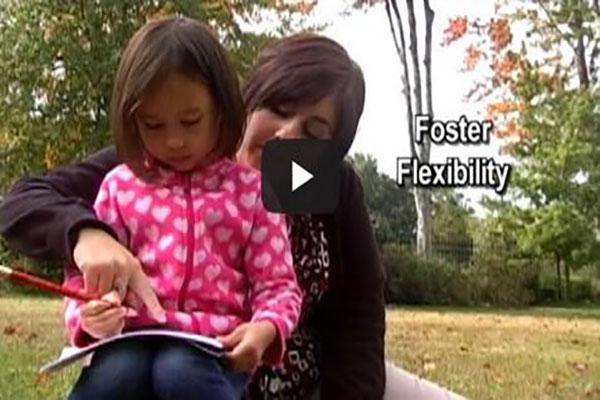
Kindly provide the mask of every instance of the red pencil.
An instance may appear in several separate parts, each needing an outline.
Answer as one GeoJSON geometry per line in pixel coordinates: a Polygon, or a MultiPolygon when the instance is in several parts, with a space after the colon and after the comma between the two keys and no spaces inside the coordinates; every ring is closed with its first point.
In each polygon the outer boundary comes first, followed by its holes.
{"type": "Polygon", "coordinates": [[[11,268],[4,266],[0,264],[0,277],[4,276],[13,281],[23,284],[38,288],[38,289],[83,301],[89,301],[98,299],[96,296],[78,291],[69,289],[47,280],[22,272],[15,271],[11,268]]]}

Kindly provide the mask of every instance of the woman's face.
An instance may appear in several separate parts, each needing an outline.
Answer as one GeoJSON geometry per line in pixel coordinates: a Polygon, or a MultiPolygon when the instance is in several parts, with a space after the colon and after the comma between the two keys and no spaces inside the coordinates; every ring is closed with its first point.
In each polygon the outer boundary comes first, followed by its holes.
{"type": "Polygon", "coordinates": [[[262,148],[268,140],[275,139],[308,138],[315,139],[332,139],[336,125],[336,110],[335,103],[332,97],[328,96],[315,103],[304,106],[284,105],[270,109],[264,108],[256,110],[248,116],[246,128],[242,143],[237,154],[238,162],[260,168],[262,148]]]}

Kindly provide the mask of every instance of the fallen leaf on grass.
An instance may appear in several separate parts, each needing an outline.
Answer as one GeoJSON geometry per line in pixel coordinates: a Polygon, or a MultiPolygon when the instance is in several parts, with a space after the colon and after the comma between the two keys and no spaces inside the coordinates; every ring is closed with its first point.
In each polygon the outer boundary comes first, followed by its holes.
{"type": "Polygon", "coordinates": [[[600,398],[600,386],[594,388],[592,384],[589,384],[586,388],[584,392],[584,395],[587,397],[595,396],[595,398],[600,398]]]}
{"type": "Polygon", "coordinates": [[[556,386],[559,384],[559,380],[556,376],[552,375],[549,375],[547,379],[547,384],[551,386],[556,386]]]}
{"type": "Polygon", "coordinates": [[[579,372],[585,372],[588,368],[588,364],[581,362],[570,362],[567,364],[579,372]]]}
{"type": "Polygon", "coordinates": [[[8,325],[4,328],[3,333],[6,335],[13,335],[16,331],[17,330],[15,326],[11,325],[8,325]]]}
{"type": "Polygon", "coordinates": [[[424,372],[430,372],[435,370],[436,368],[436,364],[432,362],[428,362],[424,364],[423,368],[424,372]]]}

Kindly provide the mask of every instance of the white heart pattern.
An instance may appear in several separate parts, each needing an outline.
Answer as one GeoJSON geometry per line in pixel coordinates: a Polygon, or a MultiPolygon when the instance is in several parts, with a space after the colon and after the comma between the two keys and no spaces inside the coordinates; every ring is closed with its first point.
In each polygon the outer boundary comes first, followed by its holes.
{"type": "Polygon", "coordinates": [[[277,236],[278,237],[273,237],[270,242],[271,247],[279,254],[283,250],[284,246],[284,241],[281,237],[277,236]]]}
{"type": "Polygon", "coordinates": [[[213,243],[211,238],[209,237],[205,237],[203,242],[204,244],[205,249],[209,252],[213,251],[212,250],[212,243],[213,243]]]}
{"type": "Polygon", "coordinates": [[[235,185],[232,181],[228,180],[223,183],[222,187],[230,193],[234,193],[235,191],[235,185]]]}
{"type": "Polygon", "coordinates": [[[185,262],[186,258],[186,251],[184,247],[182,246],[177,246],[174,250],[173,255],[176,260],[182,263],[185,262]]]}
{"type": "Polygon", "coordinates": [[[169,280],[173,280],[176,276],[176,274],[175,269],[173,265],[169,263],[167,263],[167,264],[163,266],[162,271],[163,276],[167,279],[169,280]]]}
{"type": "Polygon", "coordinates": [[[231,201],[227,200],[225,202],[225,207],[230,216],[236,219],[239,213],[239,212],[237,208],[231,201]]]}
{"type": "Polygon", "coordinates": [[[256,203],[257,196],[256,192],[246,192],[248,193],[243,193],[240,197],[240,202],[245,208],[249,209],[253,207],[256,203]]]}
{"type": "Polygon", "coordinates": [[[118,214],[116,210],[111,208],[110,208],[106,210],[106,216],[105,216],[107,224],[113,224],[117,221],[118,217],[118,214]]]}
{"type": "Polygon", "coordinates": [[[173,224],[175,229],[179,232],[183,234],[187,233],[188,226],[187,221],[183,218],[179,218],[179,217],[175,219],[174,218],[173,224]]]}
{"type": "Polygon", "coordinates": [[[255,172],[241,172],[239,175],[240,180],[246,185],[250,183],[256,179],[257,175],[255,172]]]}
{"type": "Polygon", "coordinates": [[[180,186],[174,186],[172,190],[175,195],[183,197],[185,194],[185,193],[184,189],[180,186]]]}
{"type": "Polygon", "coordinates": [[[206,268],[205,272],[205,276],[209,281],[213,281],[218,275],[220,275],[221,270],[220,266],[216,265],[211,265],[206,268]]]}
{"type": "Polygon", "coordinates": [[[234,298],[241,308],[242,307],[243,307],[245,299],[245,297],[244,295],[239,293],[235,293],[234,296],[234,298]]]}
{"type": "Polygon", "coordinates": [[[212,327],[216,330],[220,332],[224,331],[228,328],[229,324],[228,318],[223,316],[217,315],[211,315],[210,319],[210,323],[212,327]]]}
{"type": "Polygon", "coordinates": [[[107,191],[105,190],[100,190],[97,196],[96,202],[97,204],[101,204],[107,199],[108,195],[107,191]]]}
{"type": "Polygon", "coordinates": [[[203,283],[202,279],[198,278],[197,278],[190,281],[189,284],[188,288],[193,291],[201,289],[203,285],[203,283]]]}
{"type": "Polygon", "coordinates": [[[135,196],[135,192],[131,190],[129,191],[124,191],[126,192],[121,191],[117,193],[117,202],[121,207],[125,207],[127,206],[134,200],[135,196]]]}
{"type": "Polygon", "coordinates": [[[280,215],[274,213],[268,212],[267,213],[267,217],[270,222],[275,225],[278,225],[280,222],[280,215]]]}
{"type": "Polygon", "coordinates": [[[128,181],[133,177],[133,173],[128,169],[121,169],[119,173],[119,177],[124,181],[128,181]]]}
{"type": "Polygon", "coordinates": [[[192,316],[191,316],[188,314],[180,312],[176,312],[175,318],[178,321],[183,325],[187,327],[189,327],[192,323],[192,316]]]}
{"type": "Polygon", "coordinates": [[[267,236],[268,232],[268,228],[263,226],[263,227],[254,230],[251,237],[252,242],[257,243],[262,243],[265,239],[267,236]]]}
{"type": "Polygon", "coordinates": [[[209,208],[206,213],[206,222],[208,226],[213,225],[221,221],[223,217],[222,213],[220,211],[209,208]]]}
{"type": "Polygon", "coordinates": [[[250,233],[251,229],[251,224],[247,221],[243,220],[241,224],[241,231],[245,239],[246,238],[247,238],[250,233]]]}
{"type": "Polygon", "coordinates": [[[228,253],[231,259],[231,260],[235,260],[237,257],[239,249],[239,247],[237,244],[233,243],[228,247],[228,253]]]}
{"type": "Polygon", "coordinates": [[[146,214],[148,211],[152,203],[152,197],[150,196],[146,196],[142,198],[137,200],[134,207],[136,211],[140,213],[141,214],[146,214]]]}
{"type": "Polygon", "coordinates": [[[229,293],[230,285],[229,281],[225,280],[226,279],[222,279],[217,282],[217,287],[222,293],[227,294],[229,293]]]}
{"type": "Polygon", "coordinates": [[[128,220],[127,226],[132,235],[136,235],[138,231],[139,223],[137,219],[133,218],[132,218],[128,220]]]}
{"type": "Polygon", "coordinates": [[[109,188],[109,192],[113,194],[117,192],[117,182],[113,180],[111,180],[108,185],[109,188]]]}
{"type": "Polygon", "coordinates": [[[217,175],[204,181],[204,186],[209,190],[214,190],[217,186],[219,182],[217,175]]]}
{"type": "Polygon", "coordinates": [[[197,199],[193,201],[193,207],[194,211],[198,211],[199,208],[204,204],[204,200],[202,199],[197,199]]]}
{"type": "Polygon", "coordinates": [[[201,221],[195,225],[194,233],[196,239],[200,238],[200,236],[204,234],[205,230],[205,226],[203,222],[201,221]]]}
{"type": "Polygon", "coordinates": [[[158,240],[159,234],[159,229],[156,225],[152,225],[151,227],[145,229],[144,232],[146,236],[150,241],[154,242],[158,240]]]}
{"type": "Polygon", "coordinates": [[[156,259],[155,253],[152,250],[148,249],[144,249],[144,250],[140,252],[140,260],[146,267],[154,264],[156,259]]]}
{"type": "Polygon", "coordinates": [[[168,235],[161,238],[159,243],[159,247],[161,251],[165,251],[174,241],[174,237],[172,235],[168,235]]]}
{"type": "Polygon", "coordinates": [[[170,213],[171,211],[170,207],[166,206],[161,206],[163,207],[154,207],[152,211],[152,215],[155,219],[156,221],[160,223],[164,223],[164,222],[170,213]]]}
{"type": "Polygon", "coordinates": [[[254,259],[254,264],[257,268],[262,269],[268,266],[271,262],[271,258],[270,254],[265,252],[266,253],[263,253],[259,256],[254,259]]]}
{"type": "Polygon", "coordinates": [[[208,197],[214,200],[220,199],[224,194],[223,192],[214,192],[207,194],[207,198],[208,197]]]}
{"type": "Polygon", "coordinates": [[[218,227],[215,232],[217,241],[221,243],[223,243],[229,241],[233,233],[233,229],[222,227],[218,227]]]}
{"type": "Polygon", "coordinates": [[[273,273],[275,277],[280,277],[284,276],[288,274],[289,268],[284,265],[278,265],[278,266],[274,268],[273,273]]]}
{"type": "Polygon", "coordinates": [[[183,197],[179,196],[174,196],[173,202],[178,206],[182,208],[184,208],[187,206],[187,202],[183,197]]]}
{"type": "Polygon", "coordinates": [[[196,266],[201,263],[206,259],[206,252],[202,250],[199,250],[194,253],[194,265],[196,265],[196,266]]]}
{"type": "Polygon", "coordinates": [[[169,189],[165,188],[161,188],[157,190],[155,192],[158,197],[163,200],[167,198],[169,194],[169,189]]]}

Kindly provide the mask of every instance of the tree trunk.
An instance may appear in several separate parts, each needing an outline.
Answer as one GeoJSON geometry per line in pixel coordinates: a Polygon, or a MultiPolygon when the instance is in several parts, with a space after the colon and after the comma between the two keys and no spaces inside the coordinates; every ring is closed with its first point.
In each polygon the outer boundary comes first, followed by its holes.
{"type": "Polygon", "coordinates": [[[555,252],[556,261],[557,281],[557,289],[558,301],[562,300],[562,286],[561,281],[560,262],[560,257],[557,252],[556,254],[555,252]]]}
{"type": "Polygon", "coordinates": [[[411,92],[411,85],[409,75],[408,64],[406,54],[406,44],[403,24],[400,15],[396,0],[386,0],[386,11],[397,54],[401,62],[403,69],[402,77],[403,89],[403,93],[405,98],[408,130],[411,155],[411,157],[417,157],[417,152],[414,139],[413,114],[411,92]],[[398,27],[398,34],[396,34],[396,30],[394,26],[394,18],[398,27]],[[392,10],[393,8],[394,16],[392,16],[392,10]]]}
{"type": "Polygon", "coordinates": [[[417,253],[421,255],[427,256],[431,255],[432,247],[432,232],[431,209],[431,200],[430,191],[426,188],[414,188],[414,194],[417,217],[417,253]]]}
{"type": "Polygon", "coordinates": [[[571,296],[570,277],[570,267],[568,263],[564,263],[565,277],[566,288],[565,295],[565,299],[567,302],[570,301],[571,296]]]}
{"type": "MultiPolygon", "coordinates": [[[[423,62],[425,69],[425,81],[427,114],[434,120],[432,84],[432,74],[431,70],[432,58],[432,28],[435,15],[429,4],[429,0],[424,1],[426,31],[425,42],[425,53],[423,62]]],[[[426,162],[429,162],[430,157],[431,139],[429,135],[426,135],[421,147],[421,159],[426,162]]]]}
{"type": "Polygon", "coordinates": [[[585,50],[584,37],[584,33],[582,32],[583,22],[583,18],[579,10],[577,10],[574,20],[570,25],[570,26],[573,31],[577,35],[577,39],[575,47],[575,60],[577,68],[580,88],[589,88],[589,75],[587,65],[585,50]]]}
{"type": "MultiPolygon", "coordinates": [[[[414,86],[411,85],[410,73],[408,65],[404,27],[398,7],[397,0],[386,0],[386,11],[395,46],[403,68],[402,80],[403,84],[403,92],[406,102],[411,156],[425,163],[429,162],[431,142],[427,134],[422,144],[415,143],[414,124],[414,114],[423,114],[423,98],[421,76],[421,70],[418,47],[417,27],[414,8],[414,0],[406,0],[408,20],[409,46],[411,60],[414,86]]],[[[431,252],[432,242],[431,202],[430,191],[424,188],[414,188],[413,193],[417,214],[417,252],[422,255],[429,256],[431,252]]],[[[427,112],[433,119],[433,109],[431,75],[432,28],[434,13],[429,4],[429,0],[425,0],[424,6],[425,10],[426,38],[424,58],[427,112]]]]}

